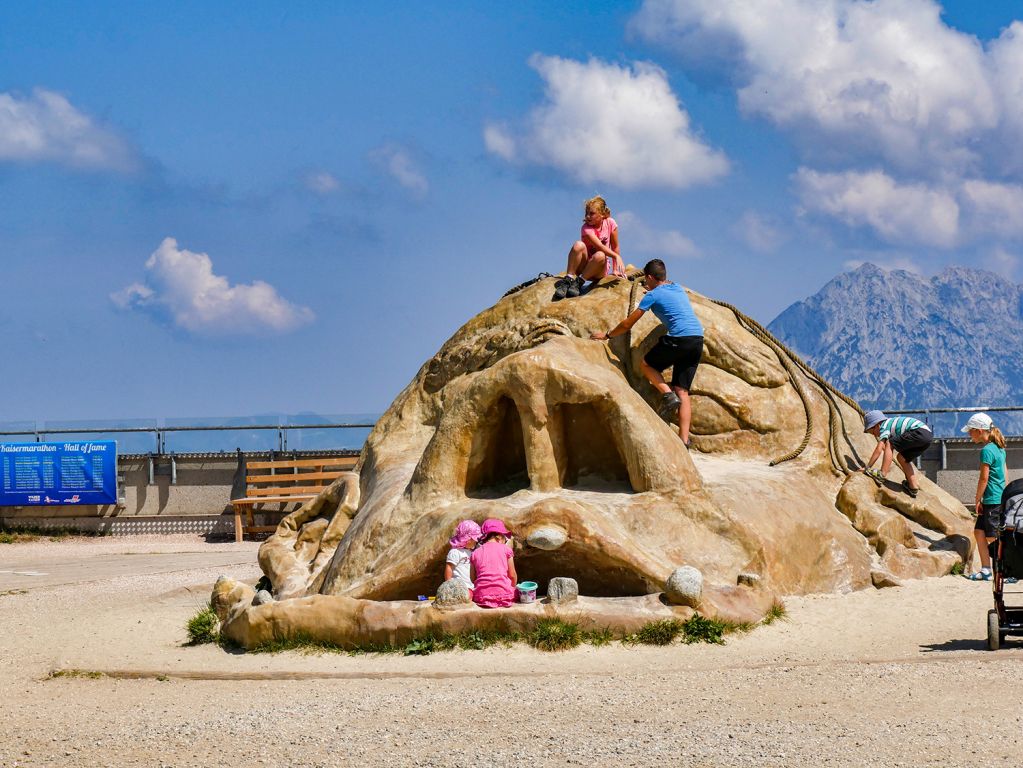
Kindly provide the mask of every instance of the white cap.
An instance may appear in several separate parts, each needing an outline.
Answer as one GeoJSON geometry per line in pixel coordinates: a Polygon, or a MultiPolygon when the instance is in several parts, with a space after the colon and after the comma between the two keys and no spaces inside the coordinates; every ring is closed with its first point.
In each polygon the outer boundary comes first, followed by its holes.
{"type": "Polygon", "coordinates": [[[971,429],[984,430],[990,430],[993,426],[993,421],[987,414],[980,412],[972,415],[961,431],[967,434],[971,429]]]}

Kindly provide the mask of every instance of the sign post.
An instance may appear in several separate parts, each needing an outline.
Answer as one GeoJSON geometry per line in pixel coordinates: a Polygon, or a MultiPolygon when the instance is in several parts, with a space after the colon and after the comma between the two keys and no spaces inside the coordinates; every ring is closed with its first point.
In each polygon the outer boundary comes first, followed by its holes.
{"type": "Polygon", "coordinates": [[[0,506],[61,505],[104,505],[117,503],[117,450],[115,441],[80,441],[55,443],[0,443],[0,506]]]}

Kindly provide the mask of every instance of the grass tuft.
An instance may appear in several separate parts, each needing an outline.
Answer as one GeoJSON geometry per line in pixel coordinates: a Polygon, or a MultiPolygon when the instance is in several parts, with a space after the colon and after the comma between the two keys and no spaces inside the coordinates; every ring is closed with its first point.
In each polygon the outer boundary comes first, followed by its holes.
{"type": "Polygon", "coordinates": [[[954,563],[950,571],[950,575],[960,576],[965,574],[965,566],[962,561],[958,561],[954,563]]]}
{"type": "Polygon", "coordinates": [[[107,676],[102,672],[90,670],[74,669],[61,669],[57,670],[52,670],[49,674],[49,679],[70,678],[99,679],[107,676]]]}
{"type": "Polygon", "coordinates": [[[707,618],[696,613],[682,624],[682,641],[687,644],[699,643],[724,644],[724,634],[727,628],[726,623],[719,620],[707,618]]]}
{"type": "Polygon", "coordinates": [[[582,637],[582,641],[595,647],[602,647],[609,644],[615,640],[615,634],[607,627],[601,629],[593,630],[583,633],[582,637]]]}
{"type": "Polygon", "coordinates": [[[541,619],[527,637],[528,642],[535,648],[546,651],[557,651],[564,650],[578,646],[582,641],[582,634],[577,624],[563,621],[564,620],[556,619],[541,619]]]}
{"type": "Polygon", "coordinates": [[[14,544],[31,542],[46,538],[52,541],[59,541],[72,536],[93,537],[105,536],[106,532],[83,532],[73,528],[65,527],[53,527],[23,526],[9,527],[0,527],[0,544],[14,544]]]}
{"type": "Polygon", "coordinates": [[[663,646],[672,644],[683,631],[684,624],[676,619],[666,619],[647,623],[634,634],[629,637],[629,642],[663,646]]]}
{"type": "Polygon", "coordinates": [[[786,606],[780,601],[775,601],[769,609],[762,620],[762,624],[769,626],[775,622],[781,620],[785,620],[788,618],[786,606]]]}
{"type": "Polygon", "coordinates": [[[188,645],[197,645],[211,643],[217,643],[219,639],[219,619],[211,604],[208,604],[191,617],[186,624],[186,628],[189,638],[188,645]]]}

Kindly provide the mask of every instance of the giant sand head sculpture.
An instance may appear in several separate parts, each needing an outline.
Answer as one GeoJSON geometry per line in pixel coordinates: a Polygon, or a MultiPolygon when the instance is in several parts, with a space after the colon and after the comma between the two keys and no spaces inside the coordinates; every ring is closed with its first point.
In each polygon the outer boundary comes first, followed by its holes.
{"type": "Polygon", "coordinates": [[[683,565],[699,568],[707,583],[734,592],[737,581],[756,582],[760,595],[850,590],[943,573],[970,554],[970,524],[964,508],[930,482],[915,500],[899,492],[895,479],[882,487],[854,472],[873,448],[856,407],[738,310],[691,293],[691,299],[705,329],[705,354],[693,385],[693,439],[690,451],[652,409],[656,393],[639,372],[639,361],[664,330],[649,312],[627,335],[605,343],[589,340],[590,333],[613,326],[634,308],[643,290],[637,281],[609,280],[577,298],[552,303],[552,280],[543,280],[507,296],[463,326],[418,373],[376,425],[365,446],[358,471],[286,519],[260,550],[260,562],[281,599],[325,595],[376,601],[401,600],[436,591],[449,535],[461,519],[503,518],[514,533],[519,575],[541,583],[554,576],[575,578],[581,594],[597,597],[637,596],[660,592],[669,573],[683,565]]]}

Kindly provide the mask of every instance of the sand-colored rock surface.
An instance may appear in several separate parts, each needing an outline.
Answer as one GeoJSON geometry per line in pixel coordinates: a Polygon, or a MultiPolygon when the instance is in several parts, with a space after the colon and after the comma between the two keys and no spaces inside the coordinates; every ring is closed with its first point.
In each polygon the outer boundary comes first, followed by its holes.
{"type": "MultiPolygon", "coordinates": [[[[699,569],[712,594],[736,588],[741,573],[759,577],[756,590],[744,587],[727,604],[742,615],[765,608],[767,596],[854,590],[944,573],[971,554],[971,520],[963,507],[927,480],[915,501],[899,491],[896,467],[886,488],[855,472],[874,447],[856,408],[738,311],[693,293],[692,300],[705,329],[705,354],[693,387],[693,447],[687,452],[673,427],[661,421],[651,406],[656,393],[639,372],[639,361],[664,330],[650,312],[626,335],[606,343],[589,340],[590,333],[613,326],[634,308],[643,289],[629,280],[608,280],[580,298],[551,302],[552,280],[544,280],[503,298],[464,325],[420,371],[378,422],[366,444],[356,478],[353,474],[285,521],[260,551],[260,562],[280,598],[303,598],[261,607],[228,626],[247,627],[236,639],[266,635],[254,625],[271,619],[278,633],[334,609],[345,615],[377,610],[374,606],[322,601],[328,596],[365,601],[401,601],[436,592],[450,533],[461,519],[502,518],[513,531],[519,576],[545,585],[551,577],[575,578],[581,595],[592,598],[635,597],[663,592],[666,577],[682,565],[699,569]],[[309,597],[334,608],[308,612],[309,597]]],[[[337,622],[337,632],[347,632],[366,623],[337,622]]],[[[240,592],[232,615],[249,610],[240,592]]],[[[724,610],[708,598],[704,611],[724,610]]]]}

